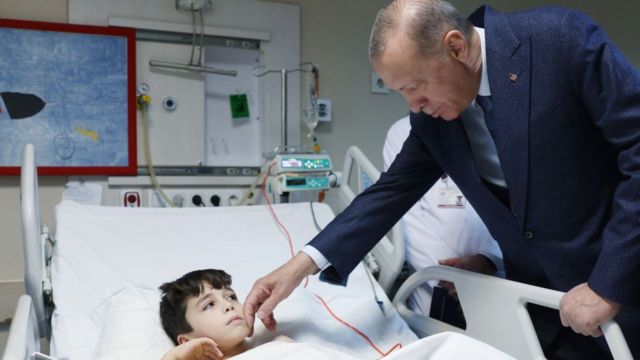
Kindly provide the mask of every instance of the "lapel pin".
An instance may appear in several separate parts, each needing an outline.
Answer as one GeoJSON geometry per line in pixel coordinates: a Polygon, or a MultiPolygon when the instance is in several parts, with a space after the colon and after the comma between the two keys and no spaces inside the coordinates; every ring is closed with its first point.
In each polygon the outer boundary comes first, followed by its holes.
{"type": "Polygon", "coordinates": [[[515,73],[509,73],[509,78],[511,82],[516,82],[518,79],[518,75],[515,73]]]}

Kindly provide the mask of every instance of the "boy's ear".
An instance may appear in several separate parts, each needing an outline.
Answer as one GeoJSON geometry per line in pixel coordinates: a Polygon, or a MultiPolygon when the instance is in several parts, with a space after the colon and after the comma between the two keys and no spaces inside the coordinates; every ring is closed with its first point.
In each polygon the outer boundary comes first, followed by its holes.
{"type": "Polygon", "coordinates": [[[179,345],[180,345],[190,340],[189,336],[185,334],[180,334],[179,336],[178,334],[177,341],[179,345]]]}

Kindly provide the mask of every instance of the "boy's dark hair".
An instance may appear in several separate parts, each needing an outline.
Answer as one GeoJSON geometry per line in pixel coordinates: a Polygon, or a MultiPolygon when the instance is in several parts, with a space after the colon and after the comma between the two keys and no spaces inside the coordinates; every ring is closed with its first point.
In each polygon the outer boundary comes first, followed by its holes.
{"type": "Polygon", "coordinates": [[[177,339],[178,335],[191,332],[193,329],[186,319],[186,304],[188,299],[192,297],[198,297],[204,290],[206,283],[215,289],[230,289],[231,283],[231,276],[222,270],[212,269],[204,269],[190,272],[175,281],[168,282],[160,286],[162,293],[160,305],[160,316],[163,328],[175,345],[178,345],[177,339]]]}

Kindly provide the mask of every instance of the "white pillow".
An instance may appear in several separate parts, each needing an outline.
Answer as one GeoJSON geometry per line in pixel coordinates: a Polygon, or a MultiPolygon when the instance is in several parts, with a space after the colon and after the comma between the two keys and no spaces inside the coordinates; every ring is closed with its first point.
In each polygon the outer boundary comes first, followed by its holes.
{"type": "Polygon", "coordinates": [[[93,354],[92,359],[149,359],[158,360],[170,349],[174,346],[162,327],[159,314],[160,290],[156,289],[127,286],[113,295],[92,312],[91,319],[99,330],[97,343],[93,354]]]}

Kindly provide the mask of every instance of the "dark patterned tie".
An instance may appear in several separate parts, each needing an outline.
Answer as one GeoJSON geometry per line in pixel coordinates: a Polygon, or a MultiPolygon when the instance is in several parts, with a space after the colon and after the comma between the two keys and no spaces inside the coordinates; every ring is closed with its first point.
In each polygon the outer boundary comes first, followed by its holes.
{"type": "Polygon", "coordinates": [[[509,200],[508,192],[504,175],[502,170],[494,140],[486,124],[491,121],[491,109],[492,109],[490,97],[486,96],[476,96],[476,103],[471,103],[462,115],[463,122],[470,145],[473,158],[478,173],[485,183],[491,190],[503,203],[508,204],[509,200]]]}

